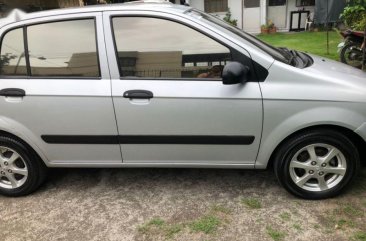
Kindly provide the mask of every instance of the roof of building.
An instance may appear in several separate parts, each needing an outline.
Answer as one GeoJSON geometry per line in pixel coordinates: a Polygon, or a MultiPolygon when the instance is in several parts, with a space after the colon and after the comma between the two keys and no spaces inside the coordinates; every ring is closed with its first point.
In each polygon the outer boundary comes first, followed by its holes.
{"type": "Polygon", "coordinates": [[[7,17],[0,19],[0,26],[2,26],[15,22],[37,18],[51,16],[69,14],[86,13],[90,12],[113,11],[132,11],[136,10],[157,11],[176,13],[183,13],[191,8],[183,5],[173,4],[167,1],[161,0],[145,0],[143,1],[136,1],[118,4],[110,4],[96,5],[80,7],[67,8],[51,10],[42,11],[31,13],[26,13],[18,9],[14,9],[7,17]]]}

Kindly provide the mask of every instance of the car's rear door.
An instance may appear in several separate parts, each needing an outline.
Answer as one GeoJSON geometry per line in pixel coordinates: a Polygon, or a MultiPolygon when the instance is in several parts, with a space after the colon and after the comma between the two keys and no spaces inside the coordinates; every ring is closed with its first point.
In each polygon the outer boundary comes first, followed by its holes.
{"type": "Polygon", "coordinates": [[[3,92],[0,98],[1,120],[5,121],[12,131],[25,138],[40,149],[49,162],[51,166],[88,166],[121,164],[121,155],[117,137],[117,130],[111,94],[110,80],[105,49],[102,17],[102,13],[81,13],[79,14],[53,16],[23,21],[12,25],[2,31],[3,35],[1,51],[2,62],[1,71],[0,88],[3,92]],[[26,96],[16,96],[10,91],[14,88],[24,92],[26,96]]]}
{"type": "Polygon", "coordinates": [[[236,60],[251,65],[250,58],[229,46],[221,36],[210,31],[210,37],[205,32],[197,30],[201,26],[182,17],[162,13],[144,12],[104,12],[107,51],[112,80],[112,94],[115,108],[123,159],[123,163],[164,165],[168,164],[185,165],[242,165],[252,167],[258,151],[262,126],[262,101],[258,82],[252,81],[245,84],[223,85],[221,78],[222,69],[228,61],[236,60]]]}

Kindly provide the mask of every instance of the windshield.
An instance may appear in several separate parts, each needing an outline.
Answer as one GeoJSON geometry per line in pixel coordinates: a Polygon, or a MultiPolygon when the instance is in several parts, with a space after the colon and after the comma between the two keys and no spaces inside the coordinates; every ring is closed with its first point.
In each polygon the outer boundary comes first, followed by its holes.
{"type": "Polygon", "coordinates": [[[189,11],[188,14],[192,16],[197,18],[204,19],[221,27],[239,36],[254,45],[259,48],[263,51],[267,53],[275,59],[282,62],[289,64],[290,60],[290,56],[285,52],[280,49],[274,47],[260,40],[254,36],[245,32],[240,29],[233,26],[216,17],[206,13],[194,9],[189,11]]]}

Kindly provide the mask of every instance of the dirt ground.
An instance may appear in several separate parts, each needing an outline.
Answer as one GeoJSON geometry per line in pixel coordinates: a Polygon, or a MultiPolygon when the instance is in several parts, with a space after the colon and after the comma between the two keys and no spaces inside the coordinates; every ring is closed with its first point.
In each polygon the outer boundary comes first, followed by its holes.
{"type": "Polygon", "coordinates": [[[8,198],[0,196],[0,240],[8,241],[25,240],[49,241],[58,240],[124,240],[236,240],[357,240],[366,241],[366,169],[361,170],[361,174],[352,187],[344,194],[336,198],[322,201],[306,201],[293,197],[280,187],[271,171],[218,170],[186,169],[88,169],[70,170],[59,169],[51,171],[49,178],[39,191],[30,196],[19,198],[8,198]]]}

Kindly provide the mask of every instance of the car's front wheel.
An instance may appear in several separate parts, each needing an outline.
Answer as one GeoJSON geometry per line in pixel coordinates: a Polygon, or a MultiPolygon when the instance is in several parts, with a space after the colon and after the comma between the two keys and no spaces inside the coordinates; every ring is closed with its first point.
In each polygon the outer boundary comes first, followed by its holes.
{"type": "Polygon", "coordinates": [[[332,197],[339,194],[352,181],[356,174],[359,167],[359,157],[357,149],[353,143],[344,135],[338,132],[330,130],[315,130],[297,135],[286,141],[279,149],[275,158],[275,162],[274,166],[276,175],[281,184],[291,193],[297,196],[307,199],[319,199],[332,197]]]}
{"type": "Polygon", "coordinates": [[[46,174],[46,167],[32,151],[20,142],[12,138],[0,136],[0,194],[8,196],[20,196],[28,194],[37,189],[43,181],[46,174]]]}

